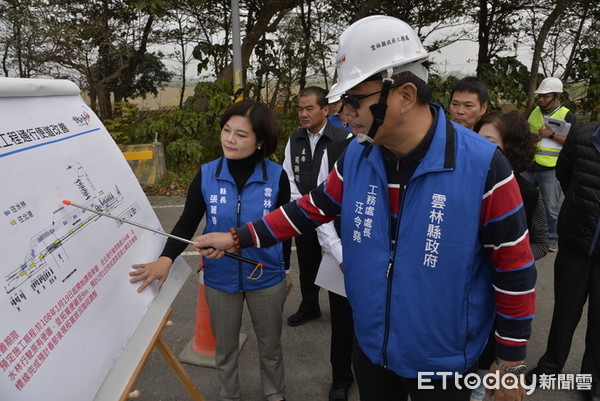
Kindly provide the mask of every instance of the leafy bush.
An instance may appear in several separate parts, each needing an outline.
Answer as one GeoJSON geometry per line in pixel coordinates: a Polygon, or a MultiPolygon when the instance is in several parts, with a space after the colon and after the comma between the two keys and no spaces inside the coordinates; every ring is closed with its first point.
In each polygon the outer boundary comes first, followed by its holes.
{"type": "Polygon", "coordinates": [[[202,145],[197,140],[188,138],[181,138],[169,143],[165,149],[166,156],[172,159],[170,164],[177,163],[177,165],[188,166],[193,166],[198,164],[198,160],[202,159],[202,145]]]}
{"type": "Polygon", "coordinates": [[[283,164],[285,147],[290,136],[294,132],[298,129],[298,116],[295,113],[291,114],[275,114],[279,125],[280,133],[277,150],[271,157],[272,160],[280,164],[283,164]]]}
{"type": "MultiPolygon", "coordinates": [[[[233,91],[232,82],[225,80],[199,83],[195,89],[195,94],[187,100],[183,108],[148,113],[138,110],[136,106],[126,103],[114,104],[119,116],[104,123],[116,142],[123,144],[152,142],[155,138],[164,144],[168,174],[155,187],[174,189],[187,186],[201,165],[222,155],[219,136],[220,130],[220,116],[233,102],[233,91]]],[[[488,85],[490,96],[490,110],[499,109],[507,103],[515,105],[517,109],[524,109],[528,76],[527,68],[511,56],[495,61],[484,73],[483,79],[488,85]]],[[[577,71],[576,77],[582,82],[571,86],[578,86],[575,98],[579,108],[595,116],[599,113],[598,103],[588,99],[596,99],[600,81],[596,74],[600,52],[596,48],[583,54],[593,67],[591,71],[581,67],[577,71]]],[[[284,150],[290,135],[298,129],[297,115],[294,111],[286,114],[280,113],[276,114],[280,130],[278,149],[271,158],[276,162],[282,164],[284,159],[284,150]]],[[[448,109],[451,89],[458,79],[454,77],[443,78],[432,73],[429,82],[433,92],[433,101],[448,109]]],[[[570,106],[569,98],[566,93],[562,101],[570,106]]]]}
{"type": "Polygon", "coordinates": [[[432,90],[432,98],[433,102],[438,104],[443,107],[444,110],[447,110],[450,103],[451,97],[451,90],[454,85],[458,80],[458,78],[451,76],[444,80],[442,77],[436,74],[430,74],[428,81],[429,86],[432,90]]]}
{"type": "Polygon", "coordinates": [[[592,121],[597,120],[600,113],[600,103],[598,100],[600,97],[600,48],[587,48],[582,50],[579,57],[581,62],[576,65],[575,72],[575,77],[578,81],[583,83],[581,91],[583,92],[581,100],[578,103],[582,112],[584,112],[587,120],[592,121]]]}
{"type": "Polygon", "coordinates": [[[232,103],[231,93],[233,89],[229,81],[200,82],[196,87],[194,96],[189,99],[183,109],[176,109],[162,115],[151,117],[143,120],[135,128],[135,138],[139,143],[150,142],[156,138],[164,144],[167,169],[176,173],[183,173],[191,170],[195,173],[200,165],[213,159],[221,154],[219,137],[220,129],[220,116],[232,103]]]}
{"type": "MultiPolygon", "coordinates": [[[[232,85],[230,81],[222,80],[214,82],[202,82],[196,86],[194,95],[188,99],[182,109],[165,110],[149,113],[140,111],[135,105],[124,103],[114,104],[120,116],[105,122],[105,125],[115,140],[120,144],[143,143],[151,143],[156,139],[164,145],[166,162],[168,173],[155,187],[171,188],[187,186],[197,172],[199,166],[222,155],[220,140],[220,116],[232,103],[232,85]]],[[[289,115],[280,114],[276,116],[280,126],[280,136],[278,149],[271,159],[279,163],[283,163],[285,146],[289,137],[298,127],[296,113],[289,115]]]]}
{"type": "Polygon", "coordinates": [[[115,141],[120,144],[129,144],[134,143],[135,131],[135,125],[139,118],[139,111],[137,106],[133,104],[125,102],[115,102],[113,107],[115,118],[104,121],[104,125],[115,141]]]}
{"type": "Polygon", "coordinates": [[[491,110],[501,109],[505,104],[514,104],[518,110],[524,110],[527,103],[527,95],[529,76],[528,68],[514,57],[497,58],[489,67],[485,69],[481,78],[488,85],[491,110]]]}

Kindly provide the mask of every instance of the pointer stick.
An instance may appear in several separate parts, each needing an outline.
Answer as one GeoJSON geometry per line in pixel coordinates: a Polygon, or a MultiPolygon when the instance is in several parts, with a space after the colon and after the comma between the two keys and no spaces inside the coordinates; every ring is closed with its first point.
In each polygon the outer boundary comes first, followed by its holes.
{"type": "MultiPolygon", "coordinates": [[[[83,209],[94,213],[103,216],[107,217],[147,230],[151,231],[155,233],[169,237],[179,241],[194,245],[194,242],[150,227],[115,216],[108,213],[101,212],[91,208],[72,202],[68,200],[63,200],[63,204],[83,209]]],[[[251,264],[257,267],[261,267],[264,265],[262,263],[243,257],[233,253],[225,252],[225,256],[235,259],[239,261],[251,264]]]]}

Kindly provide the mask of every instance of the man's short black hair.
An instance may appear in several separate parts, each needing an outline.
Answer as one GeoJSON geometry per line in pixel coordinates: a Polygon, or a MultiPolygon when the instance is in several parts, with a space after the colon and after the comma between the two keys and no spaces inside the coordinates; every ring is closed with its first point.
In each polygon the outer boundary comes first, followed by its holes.
{"type": "Polygon", "coordinates": [[[328,105],[327,94],[329,93],[325,89],[317,86],[309,86],[302,89],[298,94],[298,98],[312,95],[316,95],[316,101],[320,108],[323,108],[328,105]]]}
{"type": "Polygon", "coordinates": [[[451,100],[455,92],[464,92],[473,93],[477,95],[481,106],[488,101],[488,90],[487,85],[483,81],[478,78],[473,76],[469,76],[461,79],[454,85],[451,91],[451,100]]]}

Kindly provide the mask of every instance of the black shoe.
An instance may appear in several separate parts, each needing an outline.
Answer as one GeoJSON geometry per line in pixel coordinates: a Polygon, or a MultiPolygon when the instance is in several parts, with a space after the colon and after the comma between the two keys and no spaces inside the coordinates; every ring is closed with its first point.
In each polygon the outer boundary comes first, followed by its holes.
{"type": "Polygon", "coordinates": [[[537,366],[526,373],[525,378],[527,385],[531,385],[533,382],[533,377],[535,374],[536,384],[537,385],[539,385],[540,379],[540,375],[556,375],[561,372],[554,372],[546,370],[537,366]]]}
{"type": "Polygon", "coordinates": [[[301,325],[310,320],[316,319],[322,316],[320,311],[315,314],[310,314],[303,312],[298,312],[290,316],[287,320],[288,325],[291,326],[296,326],[301,325]]]}
{"type": "Polygon", "coordinates": [[[528,386],[532,386],[531,385],[533,382],[533,375],[537,373],[536,371],[535,373],[535,367],[534,369],[527,371],[525,375],[525,381],[528,386]]]}
{"type": "Polygon", "coordinates": [[[531,386],[533,382],[533,377],[535,374],[536,378],[536,385],[539,380],[539,375],[543,373],[544,373],[539,367],[535,367],[527,372],[525,376],[525,378],[527,385],[531,386]]]}
{"type": "Polygon", "coordinates": [[[347,389],[342,387],[331,387],[329,394],[329,401],[346,401],[348,400],[347,389]]]}

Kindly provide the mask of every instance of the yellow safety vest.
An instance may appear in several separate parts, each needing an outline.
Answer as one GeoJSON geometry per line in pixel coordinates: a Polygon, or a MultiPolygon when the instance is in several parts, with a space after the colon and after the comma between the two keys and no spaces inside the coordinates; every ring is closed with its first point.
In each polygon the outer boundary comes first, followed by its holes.
{"type": "MultiPolygon", "coordinates": [[[[541,146],[541,140],[538,144],[538,150],[534,158],[535,162],[541,166],[550,167],[556,167],[558,157],[561,148],[558,144],[556,148],[551,147],[541,146]]],[[[539,106],[537,106],[532,112],[529,117],[528,120],[531,132],[537,135],[539,130],[544,126],[544,117],[539,106]]],[[[569,112],[568,108],[562,106],[549,116],[556,119],[565,120],[566,116],[569,112]]]]}

